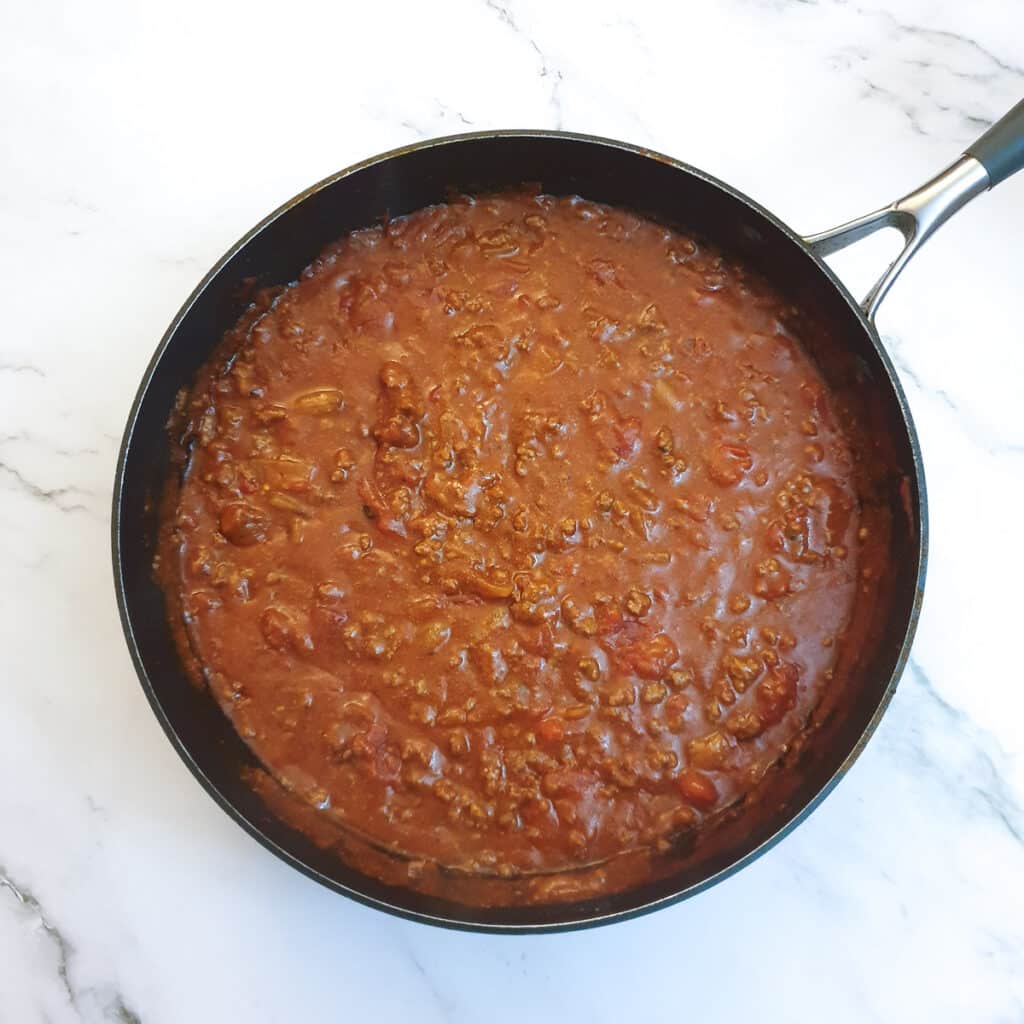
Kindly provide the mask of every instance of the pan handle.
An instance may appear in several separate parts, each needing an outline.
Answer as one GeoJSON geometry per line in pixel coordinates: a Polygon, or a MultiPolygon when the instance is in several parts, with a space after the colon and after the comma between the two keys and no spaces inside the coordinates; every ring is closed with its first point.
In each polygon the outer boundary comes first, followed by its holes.
{"type": "Polygon", "coordinates": [[[905,239],[904,248],[875,284],[860,305],[867,318],[872,321],[888,290],[914,254],[936,229],[973,198],[1024,168],[1024,101],[1021,101],[966,150],[958,160],[919,188],[887,206],[828,231],[805,237],[804,241],[818,257],[825,257],[883,228],[895,227],[905,239]]]}

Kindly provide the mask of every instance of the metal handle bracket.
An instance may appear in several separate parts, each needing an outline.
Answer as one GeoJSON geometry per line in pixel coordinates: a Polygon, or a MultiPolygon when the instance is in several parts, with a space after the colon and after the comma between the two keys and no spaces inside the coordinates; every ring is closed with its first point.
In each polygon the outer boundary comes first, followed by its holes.
{"type": "Polygon", "coordinates": [[[912,257],[937,228],[973,198],[990,187],[990,178],[984,166],[972,156],[965,155],[915,191],[885,207],[827,231],[805,237],[804,242],[820,257],[825,257],[883,228],[896,228],[903,236],[905,244],[900,253],[880,277],[860,305],[867,318],[873,321],[878,308],[895,280],[912,257]]]}

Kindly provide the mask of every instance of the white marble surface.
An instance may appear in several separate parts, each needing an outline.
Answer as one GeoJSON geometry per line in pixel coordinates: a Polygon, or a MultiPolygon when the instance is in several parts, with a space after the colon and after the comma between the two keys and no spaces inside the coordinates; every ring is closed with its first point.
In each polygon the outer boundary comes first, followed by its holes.
{"type": "MultiPolygon", "coordinates": [[[[976,202],[938,235],[900,282],[879,317],[921,430],[929,476],[933,547],[927,600],[911,666],[875,739],[848,778],[803,827],[739,876],[691,901],[638,921],[580,934],[514,938],[448,933],[389,918],[328,893],[273,859],[212,804],[173,753],[144,702],[119,631],[110,576],[107,515],[117,443],[137,380],[174,309],[225,247],[285,197],[347,163],[418,137],[493,126],[556,126],[632,139],[698,164],[747,190],[800,229],[821,229],[919,184],[1024,93],[1024,8],[1010,0],[724,1],[720,2],[465,0],[231,4],[182,0],[176,3],[0,3],[0,840],[0,1022],[517,1021],[1019,1022],[1024,1019],[1024,656],[1021,652],[1024,352],[1020,308],[1024,259],[1024,175],[976,202]]],[[[839,266],[862,291],[882,258],[871,245],[839,266]]]]}

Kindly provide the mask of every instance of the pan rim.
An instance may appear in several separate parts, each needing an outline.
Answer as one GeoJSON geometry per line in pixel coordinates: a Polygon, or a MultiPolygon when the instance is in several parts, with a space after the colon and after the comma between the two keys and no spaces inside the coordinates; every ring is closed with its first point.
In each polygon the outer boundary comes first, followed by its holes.
{"type": "MultiPolygon", "coordinates": [[[[129,410],[118,453],[112,497],[111,548],[115,592],[121,625],[136,674],[153,712],[174,749],[207,794],[260,845],[309,878],[364,905],[415,922],[464,931],[497,934],[536,934],[580,930],[635,918],[680,902],[720,883],[770,850],[817,809],[852,767],[874,733],[890,703],[907,664],[921,611],[928,558],[928,524],[925,474],[919,438],[901,382],[877,330],[833,271],[790,226],[745,193],[696,167],[646,147],[601,136],[548,129],[498,129],[455,134],[417,141],[359,161],[318,181],[281,204],[233,243],[205,274],[174,315],[146,367],[129,410]],[[677,891],[629,908],[565,919],[539,922],[487,922],[414,910],[361,891],[329,877],[277,843],[228,799],[200,766],[170,720],[150,678],[135,636],[123,568],[122,513],[127,462],[140,412],[163,358],[198,299],[236,255],[273,223],[315,195],[347,177],[381,163],[423,150],[458,144],[515,138],[528,138],[581,142],[657,161],[712,186],[742,204],[800,248],[843,299],[867,335],[892,387],[910,448],[915,480],[912,507],[918,529],[913,599],[895,664],[875,710],[851,750],[813,795],[768,837],[724,868],[677,891]]],[[[540,904],[538,913],[553,908],[540,904]]]]}

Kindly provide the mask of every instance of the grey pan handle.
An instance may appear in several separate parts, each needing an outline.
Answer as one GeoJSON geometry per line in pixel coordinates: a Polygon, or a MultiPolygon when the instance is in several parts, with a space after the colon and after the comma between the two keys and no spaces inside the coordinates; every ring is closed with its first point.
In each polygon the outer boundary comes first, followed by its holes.
{"type": "Polygon", "coordinates": [[[990,128],[966,150],[966,154],[975,158],[986,169],[992,187],[1024,168],[1024,99],[990,128]]]}
{"type": "Polygon", "coordinates": [[[819,256],[827,256],[883,228],[894,227],[902,233],[906,244],[899,255],[878,280],[861,304],[865,314],[872,322],[883,299],[903,268],[932,233],[969,201],[1024,167],[1024,101],[1021,101],[965,151],[960,158],[939,174],[914,191],[887,206],[828,231],[805,237],[804,242],[819,256]]]}

